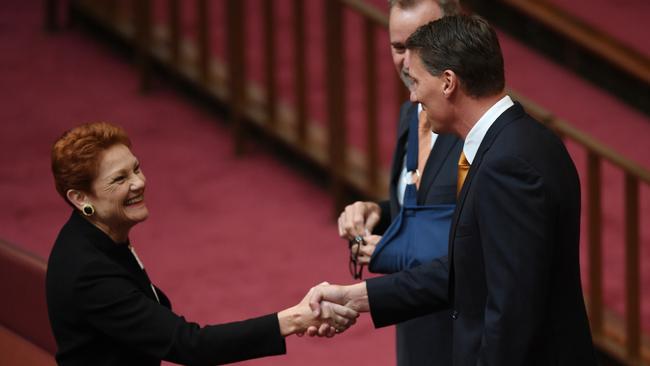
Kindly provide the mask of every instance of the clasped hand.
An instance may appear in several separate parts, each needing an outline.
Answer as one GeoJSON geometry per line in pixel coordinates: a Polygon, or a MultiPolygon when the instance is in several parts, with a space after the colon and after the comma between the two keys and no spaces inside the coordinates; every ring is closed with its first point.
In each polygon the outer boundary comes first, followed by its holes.
{"type": "MultiPolygon", "coordinates": [[[[310,336],[325,336],[329,337],[346,329],[355,323],[359,312],[368,312],[369,308],[366,285],[365,281],[355,284],[346,286],[334,285],[330,285],[326,281],[311,289],[301,304],[307,299],[307,305],[311,310],[311,315],[317,319],[329,318],[334,319],[339,318],[343,312],[356,315],[351,322],[345,322],[345,329],[336,328],[333,330],[322,323],[309,326],[304,332],[310,336]]],[[[324,324],[332,324],[330,321],[324,324]]]]}
{"type": "Polygon", "coordinates": [[[341,304],[325,300],[319,302],[318,308],[318,312],[313,311],[310,302],[314,297],[320,286],[328,286],[328,282],[323,282],[317,286],[313,287],[301,301],[299,304],[278,313],[280,325],[280,329],[283,336],[294,334],[301,336],[306,333],[311,336],[328,337],[332,337],[338,333],[342,333],[355,323],[359,315],[357,311],[341,304]]]}

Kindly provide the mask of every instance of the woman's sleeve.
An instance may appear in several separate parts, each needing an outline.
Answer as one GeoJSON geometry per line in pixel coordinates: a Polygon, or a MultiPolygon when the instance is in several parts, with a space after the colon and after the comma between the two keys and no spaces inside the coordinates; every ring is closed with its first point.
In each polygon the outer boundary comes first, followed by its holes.
{"type": "Polygon", "coordinates": [[[86,267],[76,283],[75,289],[80,314],[99,332],[133,350],[156,358],[189,365],[213,365],[272,355],[282,354],[286,352],[285,342],[280,333],[277,315],[272,314],[244,321],[201,327],[195,323],[189,322],[145,295],[126,273],[116,268],[114,264],[93,262],[86,267]]]}

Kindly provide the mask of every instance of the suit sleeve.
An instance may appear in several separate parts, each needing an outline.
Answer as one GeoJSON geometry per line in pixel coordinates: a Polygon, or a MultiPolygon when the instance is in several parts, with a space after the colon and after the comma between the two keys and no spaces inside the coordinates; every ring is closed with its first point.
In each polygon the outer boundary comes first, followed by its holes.
{"type": "Polygon", "coordinates": [[[388,200],[377,202],[381,210],[380,219],[372,233],[378,235],[383,235],[386,230],[389,226],[391,222],[391,211],[390,204],[388,200]]]}
{"type": "Polygon", "coordinates": [[[77,294],[79,311],[89,324],[112,340],[136,351],[156,358],[189,365],[211,365],[239,361],[247,359],[285,353],[285,342],[280,333],[277,315],[273,314],[240,322],[201,327],[195,323],[189,322],[145,295],[124,273],[116,269],[114,264],[103,262],[94,262],[89,264],[74,288],[77,294]]]}
{"type": "Polygon", "coordinates": [[[474,209],[480,228],[480,236],[485,264],[487,295],[485,310],[484,328],[480,345],[478,365],[523,365],[524,356],[535,344],[533,337],[542,322],[548,291],[550,268],[553,246],[549,239],[549,217],[547,213],[548,199],[545,193],[544,180],[532,166],[517,157],[506,157],[485,162],[475,182],[477,199],[474,209]]]}
{"type": "Polygon", "coordinates": [[[381,327],[398,323],[440,310],[446,309],[448,305],[448,260],[446,256],[435,260],[428,264],[423,264],[416,267],[389,275],[368,279],[366,283],[371,316],[375,327],[381,327]]]}

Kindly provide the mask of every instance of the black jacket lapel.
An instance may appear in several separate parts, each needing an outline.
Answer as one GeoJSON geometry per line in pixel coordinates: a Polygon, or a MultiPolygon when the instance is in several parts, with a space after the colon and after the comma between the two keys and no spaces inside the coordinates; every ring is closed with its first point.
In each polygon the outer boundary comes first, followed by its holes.
{"type": "Polygon", "coordinates": [[[453,255],[453,243],[459,218],[462,211],[467,193],[470,187],[474,176],[478,170],[485,154],[488,151],[499,134],[508,124],[519,118],[524,114],[524,110],[519,103],[516,103],[499,116],[488,130],[480,145],[474,160],[471,165],[458,199],[456,208],[450,230],[449,249],[450,265],[454,262],[450,259],[453,255]]]}
{"type": "Polygon", "coordinates": [[[423,204],[431,188],[433,182],[438,175],[442,166],[451,152],[455,145],[459,142],[458,138],[453,135],[447,134],[442,134],[437,137],[435,144],[432,149],[426,164],[420,185],[421,190],[418,190],[418,204],[423,204]]]}

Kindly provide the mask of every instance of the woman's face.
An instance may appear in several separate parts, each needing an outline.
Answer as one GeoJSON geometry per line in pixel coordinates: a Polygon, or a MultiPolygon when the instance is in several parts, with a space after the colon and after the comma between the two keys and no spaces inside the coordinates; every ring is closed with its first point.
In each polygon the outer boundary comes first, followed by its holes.
{"type": "Polygon", "coordinates": [[[92,183],[92,193],[87,197],[95,209],[95,213],[92,217],[93,221],[114,233],[126,234],[131,227],[147,218],[149,213],[144,200],[144,194],[146,183],[146,179],[141,170],[137,159],[125,145],[119,144],[108,148],[101,156],[96,179],[92,183]]]}

